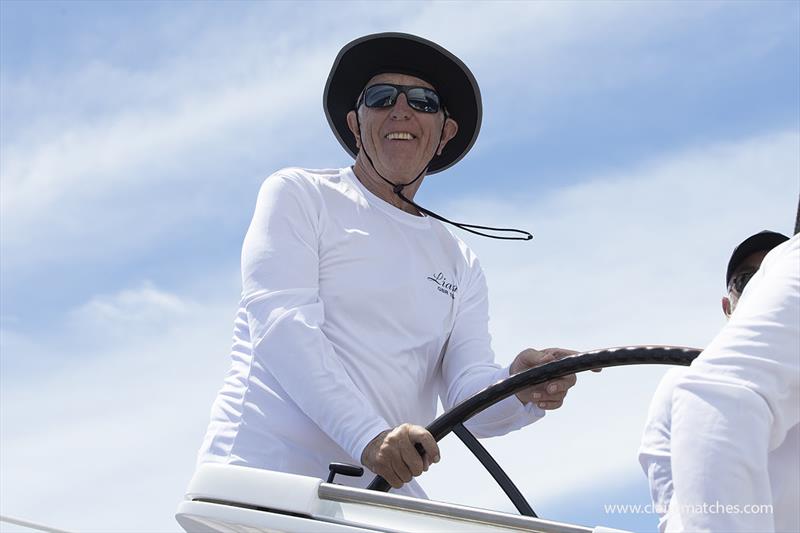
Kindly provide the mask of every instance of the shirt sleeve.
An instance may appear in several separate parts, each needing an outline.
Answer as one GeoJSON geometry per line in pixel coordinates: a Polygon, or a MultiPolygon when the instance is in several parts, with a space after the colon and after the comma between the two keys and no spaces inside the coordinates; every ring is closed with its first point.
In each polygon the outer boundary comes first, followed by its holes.
{"type": "Polygon", "coordinates": [[[376,435],[390,426],[373,408],[351,379],[331,343],[321,329],[325,319],[325,306],[319,295],[318,279],[319,271],[318,240],[324,204],[311,183],[305,183],[300,179],[277,173],[265,180],[259,193],[255,213],[244,241],[242,256],[243,300],[251,335],[253,353],[275,377],[296,405],[359,464],[364,448],[376,435]]]}
{"type": "MultiPolygon", "coordinates": [[[[470,279],[458,310],[442,364],[442,402],[446,412],[483,389],[509,376],[510,369],[495,363],[488,326],[488,291],[484,274],[475,258],[470,273],[470,279]]],[[[523,427],[544,416],[544,411],[530,403],[523,405],[516,396],[512,395],[475,416],[465,424],[477,437],[499,436],[523,427]]]]}
{"type": "Polygon", "coordinates": [[[670,442],[672,397],[674,388],[677,382],[683,375],[686,369],[678,368],[673,368],[666,373],[660,382],[652,398],[639,450],[639,461],[647,477],[654,509],[661,519],[664,515],[672,497],[673,489],[670,442]]]}
{"type": "Polygon", "coordinates": [[[676,519],[686,531],[774,531],[773,513],[747,513],[744,506],[773,504],[768,469],[768,454],[782,443],[788,431],[800,421],[800,258],[799,236],[768,253],[760,269],[750,282],[729,322],[693,364],[674,392],[672,412],[672,461],[675,498],[680,507],[669,511],[680,514],[676,519]]]}

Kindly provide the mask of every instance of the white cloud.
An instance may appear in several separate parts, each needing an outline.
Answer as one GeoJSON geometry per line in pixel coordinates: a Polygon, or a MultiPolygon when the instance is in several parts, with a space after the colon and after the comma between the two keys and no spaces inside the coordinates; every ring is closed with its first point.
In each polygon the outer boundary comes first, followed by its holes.
{"type": "MultiPolygon", "coordinates": [[[[242,167],[257,159],[264,173],[274,165],[296,164],[293,154],[305,153],[313,146],[318,152],[342,155],[331,138],[319,111],[319,97],[335,50],[358,33],[400,29],[426,35],[459,52],[487,84],[533,79],[536,83],[521,83],[529,97],[570,87],[620,85],[659,69],[659,61],[637,59],[637,65],[596,62],[575,51],[599,46],[635,50],[638,43],[670,30],[672,24],[701,19],[720,8],[716,3],[685,10],[668,6],[581,2],[509,3],[471,2],[418,4],[411,14],[407,5],[389,3],[371,6],[365,18],[362,4],[343,4],[340,9],[309,12],[286,10],[285,6],[251,6],[227,22],[196,28],[204,15],[188,11],[149,31],[160,45],[177,53],[170,57],[156,56],[148,67],[110,63],[110,58],[87,57],[84,63],[54,80],[49,72],[13,77],[3,74],[4,107],[26,111],[7,115],[0,162],[3,251],[6,269],[28,268],[46,261],[83,257],[94,258],[145,247],[166,237],[184,222],[240,206],[221,206],[225,192],[258,178],[242,167]],[[291,22],[302,15],[304,29],[275,24],[276,16],[291,22]],[[532,71],[519,78],[519,69],[508,68],[505,59],[532,71]],[[199,189],[210,171],[214,177],[206,192],[199,189]],[[332,22],[342,19],[352,24],[330,31],[332,22]],[[192,34],[184,46],[175,46],[184,34],[192,34]],[[608,34],[608,27],[626,29],[608,34]]],[[[553,98],[535,98],[535,105],[553,105],[553,98]]],[[[489,129],[485,149],[495,134],[489,129]]]]}
{"type": "Polygon", "coordinates": [[[316,66],[319,73],[324,69],[320,59],[307,56],[304,62],[279,72],[279,76],[294,80],[293,84],[274,83],[275,73],[266,73],[244,84],[198,88],[182,93],[180,100],[141,108],[126,108],[109,117],[85,123],[72,124],[36,143],[5,146],[2,169],[3,181],[2,202],[4,243],[14,263],[28,264],[49,256],[80,255],[96,247],[98,240],[111,246],[125,246],[126,242],[113,238],[126,228],[149,229],[146,239],[158,239],[158,233],[174,221],[202,215],[202,207],[191,201],[208,161],[202,147],[235,145],[237,137],[249,138],[255,127],[261,139],[250,138],[249,143],[258,142],[268,154],[279,148],[262,138],[275,138],[293,109],[304,107],[313,96],[311,88],[319,85],[308,82],[308,69],[316,66]],[[49,242],[52,246],[30,247],[31,240],[49,242]],[[71,252],[58,241],[64,238],[76,247],[71,252]],[[151,218],[141,217],[143,209],[159,215],[151,218]],[[100,239],[87,239],[86,235],[95,235],[100,239]]]}
{"type": "MultiPolygon", "coordinates": [[[[201,441],[213,396],[225,373],[234,306],[217,302],[191,302],[147,284],[141,287],[93,300],[72,313],[62,338],[46,338],[37,345],[27,342],[28,352],[21,352],[22,342],[15,343],[15,356],[21,360],[2,377],[2,446],[0,450],[2,513],[73,530],[177,531],[172,515],[193,470],[195,453],[201,441]],[[42,369],[32,359],[52,357],[52,351],[70,363],[42,369]],[[75,343],[74,339],[99,333],[105,342],[75,343]]],[[[10,353],[4,345],[3,358],[10,353]]]]}
{"type": "Polygon", "coordinates": [[[157,323],[176,318],[186,314],[188,305],[175,295],[163,291],[154,286],[152,282],[146,281],[138,288],[125,290],[113,295],[101,295],[95,297],[72,312],[71,319],[76,324],[88,324],[97,329],[101,329],[118,325],[128,328],[132,325],[144,325],[157,323]]]}

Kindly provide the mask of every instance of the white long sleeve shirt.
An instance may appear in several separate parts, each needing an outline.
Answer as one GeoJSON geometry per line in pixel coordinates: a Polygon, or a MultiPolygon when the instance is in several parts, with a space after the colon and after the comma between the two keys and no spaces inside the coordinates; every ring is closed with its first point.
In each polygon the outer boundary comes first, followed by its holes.
{"type": "Polygon", "coordinates": [[[674,492],[667,517],[667,531],[716,532],[738,532],[800,531],[800,441],[797,434],[800,421],[800,236],[796,235],[771,251],[747,286],[729,322],[677,383],[672,398],[672,468],[674,492]],[[752,507],[756,505],[772,506],[772,510],[752,507]]]}
{"type": "Polygon", "coordinates": [[[666,524],[666,514],[673,492],[673,486],[671,460],[671,421],[672,395],[676,384],[682,377],[686,370],[685,368],[673,368],[666,373],[659,384],[651,401],[639,451],[639,461],[648,479],[653,507],[659,518],[659,531],[663,532],[666,524]]]}
{"type": "MultiPolygon", "coordinates": [[[[425,425],[435,417],[438,396],[446,409],[510,374],[495,364],[488,331],[488,298],[484,276],[475,255],[438,221],[404,212],[378,198],[363,187],[350,168],[318,171],[293,168],[277,172],[264,181],[242,251],[242,299],[235,321],[230,370],[212,408],[211,421],[197,460],[224,462],[325,478],[331,461],[359,463],[363,449],[381,431],[406,423],[425,425]]],[[[541,410],[512,396],[479,415],[468,426],[478,436],[492,436],[515,430],[543,416],[541,410]]],[[[340,476],[336,481],[363,487],[372,478],[367,474],[359,480],[340,476]]],[[[415,481],[405,486],[406,493],[425,496],[415,481]]]]}

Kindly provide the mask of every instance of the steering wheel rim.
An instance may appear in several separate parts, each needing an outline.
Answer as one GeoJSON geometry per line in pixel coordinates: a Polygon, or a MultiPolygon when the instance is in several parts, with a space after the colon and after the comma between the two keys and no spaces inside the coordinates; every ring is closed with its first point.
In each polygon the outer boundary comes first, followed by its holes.
{"type": "MultiPolygon", "coordinates": [[[[456,426],[461,425],[480,412],[525,388],[571,374],[607,367],[649,364],[660,364],[688,366],[702,351],[696,348],[662,345],[636,345],[594,350],[577,354],[520,372],[486,388],[460,403],[452,409],[433,420],[426,428],[437,442],[452,432],[456,426]]],[[[536,516],[521,493],[497,464],[493,463],[510,487],[505,486],[485,462],[479,458],[482,465],[487,468],[521,513],[530,516],[536,516]]],[[[371,490],[387,492],[392,488],[382,477],[376,475],[367,488],[371,490]]],[[[477,456],[477,451],[462,438],[465,444],[477,456]]]]}

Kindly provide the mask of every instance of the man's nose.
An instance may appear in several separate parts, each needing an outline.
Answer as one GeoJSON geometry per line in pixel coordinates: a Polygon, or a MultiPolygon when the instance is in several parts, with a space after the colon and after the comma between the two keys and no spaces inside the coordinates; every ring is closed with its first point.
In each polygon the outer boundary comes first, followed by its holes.
{"type": "Polygon", "coordinates": [[[409,119],[413,111],[409,105],[405,93],[400,93],[391,111],[391,117],[394,119],[409,119]]]}

